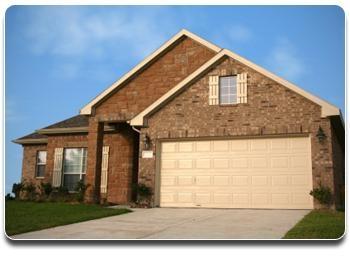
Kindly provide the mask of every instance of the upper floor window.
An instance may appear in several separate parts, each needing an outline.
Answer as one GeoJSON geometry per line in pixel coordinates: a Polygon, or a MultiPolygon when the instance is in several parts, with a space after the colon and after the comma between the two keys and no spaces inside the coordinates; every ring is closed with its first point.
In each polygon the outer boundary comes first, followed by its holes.
{"type": "Polygon", "coordinates": [[[236,76],[227,76],[223,77],[220,77],[219,88],[220,100],[220,104],[224,104],[222,105],[229,104],[236,104],[237,102],[237,81],[236,76]]]}
{"type": "Polygon", "coordinates": [[[36,167],[36,177],[43,177],[45,176],[45,172],[46,162],[47,152],[45,151],[39,151],[37,152],[36,167]]]}
{"type": "Polygon", "coordinates": [[[85,148],[67,148],[64,150],[63,169],[63,186],[67,188],[70,191],[75,191],[75,188],[77,184],[80,180],[84,180],[84,179],[86,172],[87,153],[87,149],[85,148]]]}

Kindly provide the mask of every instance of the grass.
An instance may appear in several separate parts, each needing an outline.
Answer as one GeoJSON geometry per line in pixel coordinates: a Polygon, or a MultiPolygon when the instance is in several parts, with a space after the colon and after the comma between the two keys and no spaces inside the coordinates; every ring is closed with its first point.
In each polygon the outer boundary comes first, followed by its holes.
{"type": "Polygon", "coordinates": [[[327,210],[313,210],[300,221],[290,230],[287,233],[284,237],[286,239],[336,239],[340,238],[343,234],[345,229],[345,213],[343,212],[327,210]]]}
{"type": "Polygon", "coordinates": [[[5,228],[7,235],[11,235],[53,227],[63,225],[111,216],[118,215],[130,212],[128,209],[115,209],[103,207],[98,205],[76,204],[63,203],[43,202],[42,203],[18,201],[10,200],[12,201],[6,201],[5,206],[5,228]]]}

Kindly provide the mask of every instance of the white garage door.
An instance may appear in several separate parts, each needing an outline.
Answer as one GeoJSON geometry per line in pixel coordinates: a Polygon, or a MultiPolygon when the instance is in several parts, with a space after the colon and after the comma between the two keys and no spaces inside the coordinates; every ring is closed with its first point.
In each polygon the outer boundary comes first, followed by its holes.
{"type": "Polygon", "coordinates": [[[312,188],[311,149],[309,137],[291,137],[287,138],[271,138],[232,140],[192,141],[180,142],[163,142],[161,146],[160,175],[160,207],[197,207],[220,208],[246,208],[309,209],[313,208],[313,200],[309,193],[312,188]]]}

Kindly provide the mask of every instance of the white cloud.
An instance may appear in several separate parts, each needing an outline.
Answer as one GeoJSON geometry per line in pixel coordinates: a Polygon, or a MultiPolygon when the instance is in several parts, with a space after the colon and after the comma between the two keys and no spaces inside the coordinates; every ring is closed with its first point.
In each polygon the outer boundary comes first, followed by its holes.
{"type": "Polygon", "coordinates": [[[267,61],[268,66],[275,72],[285,78],[293,80],[296,80],[305,73],[305,67],[303,62],[301,58],[299,57],[296,49],[289,40],[285,39],[279,39],[276,45],[268,56],[267,61]]]}
{"type": "Polygon", "coordinates": [[[135,11],[131,8],[126,8],[104,9],[102,13],[97,9],[66,7],[39,7],[27,12],[27,25],[23,28],[26,39],[27,46],[34,54],[39,55],[52,56],[52,59],[58,58],[62,58],[64,62],[60,61],[55,63],[56,68],[53,68],[52,75],[56,76],[60,75],[66,78],[75,78],[84,68],[83,64],[99,61],[113,60],[124,62],[126,60],[140,61],[156,49],[172,35],[178,30],[177,22],[171,17],[165,19],[167,10],[166,8],[159,9],[155,8],[142,11],[135,11]],[[125,50],[128,50],[128,56],[125,56],[125,50]],[[158,21],[161,13],[162,21],[158,21]]]}
{"type": "Polygon", "coordinates": [[[140,58],[149,53],[167,39],[168,35],[172,28],[163,28],[159,23],[157,16],[157,10],[141,13],[137,13],[115,10],[115,12],[88,13],[87,10],[62,7],[47,8],[41,7],[30,13],[30,22],[27,26],[26,31],[30,46],[33,52],[37,54],[48,54],[69,57],[82,57],[86,55],[100,57],[106,55],[112,55],[118,52],[118,46],[127,45],[131,52],[135,57],[140,58]],[[114,52],[111,54],[112,48],[114,48],[114,52]]]}

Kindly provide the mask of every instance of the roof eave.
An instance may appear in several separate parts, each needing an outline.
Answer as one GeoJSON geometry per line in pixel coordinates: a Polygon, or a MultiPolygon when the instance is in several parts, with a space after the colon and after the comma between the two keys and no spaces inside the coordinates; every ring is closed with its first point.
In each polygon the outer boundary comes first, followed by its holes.
{"type": "Polygon", "coordinates": [[[88,132],[88,128],[86,127],[72,127],[68,128],[60,128],[42,129],[36,130],[37,133],[42,134],[57,134],[74,133],[86,133],[88,132]]]}
{"type": "Polygon", "coordinates": [[[48,140],[49,139],[45,138],[43,139],[18,139],[11,141],[14,143],[23,145],[36,144],[47,144],[48,140]]]}

